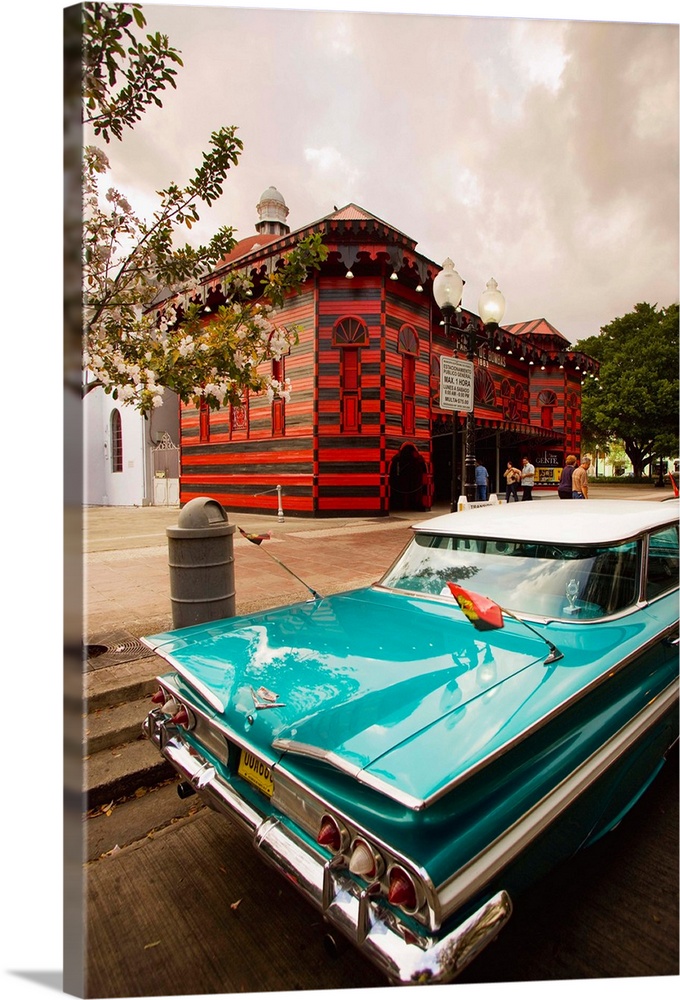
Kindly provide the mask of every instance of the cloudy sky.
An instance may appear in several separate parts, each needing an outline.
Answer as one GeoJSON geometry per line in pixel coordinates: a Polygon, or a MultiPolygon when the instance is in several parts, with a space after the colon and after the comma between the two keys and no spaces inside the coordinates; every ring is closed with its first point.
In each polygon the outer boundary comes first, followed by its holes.
{"type": "MultiPolygon", "coordinates": [[[[421,253],[438,262],[450,255],[466,283],[463,304],[477,312],[478,296],[492,275],[505,295],[507,324],[544,316],[572,341],[600,332],[600,327],[644,300],[664,306],[678,300],[678,23],[626,23],[378,12],[379,3],[358,5],[370,12],[321,10],[248,8],[224,3],[215,5],[144,4],[149,29],[167,34],[184,59],[175,91],[164,92],[162,109],[150,110],[133,132],[108,147],[116,184],[143,214],[151,214],[155,189],[187,181],[214,129],[235,123],[245,146],[239,166],[229,174],[224,196],[203,218],[195,237],[205,240],[222,224],[234,225],[240,238],[253,234],[259,196],[271,184],[284,194],[293,230],[353,201],[415,239],[421,253]]],[[[386,5],[390,10],[437,9],[423,2],[386,5]]],[[[450,10],[487,9],[479,3],[450,10]]],[[[596,2],[585,16],[601,16],[596,2]]],[[[521,5],[509,4],[503,10],[522,11],[521,5]]]]}
{"type": "MultiPolygon", "coordinates": [[[[467,283],[465,305],[473,309],[488,277],[494,275],[507,298],[507,323],[546,315],[572,341],[592,333],[642,300],[667,305],[678,297],[678,18],[671,0],[561,0],[494,3],[489,0],[405,0],[303,4],[260,0],[258,7],[328,7],[499,15],[514,19],[277,11],[144,4],[151,28],[167,33],[186,61],[176,90],[111,152],[118,183],[146,209],[152,191],[189,176],[214,128],[236,123],[247,148],[222,200],[205,218],[204,239],[221,224],[234,224],[242,237],[253,233],[258,196],[272,183],[285,194],[293,228],[315,220],[352,200],[415,238],[422,253],[438,262],[450,254],[467,283]],[[602,19],[603,24],[534,20],[547,9],[554,18],[602,19]],[[669,21],[673,10],[674,26],[611,23],[611,19],[669,21]]],[[[61,216],[63,195],[61,77],[62,0],[6,4],[2,21],[10,44],[0,65],[3,87],[4,386],[5,465],[13,487],[3,491],[3,524],[18,527],[6,533],[4,551],[12,582],[8,621],[23,623],[32,609],[40,623],[41,653],[31,667],[43,707],[62,702],[60,589],[62,560],[60,413],[61,397],[61,216]],[[32,438],[23,415],[32,406],[32,438]]],[[[61,839],[40,820],[63,812],[61,755],[45,755],[44,741],[22,741],[21,774],[41,774],[41,797],[21,798],[26,782],[12,789],[26,822],[7,826],[5,847],[15,863],[6,870],[3,890],[12,901],[13,921],[3,937],[7,967],[0,972],[12,997],[43,997],[62,966],[61,839]],[[36,871],[38,892],[26,892],[25,872],[36,871]]],[[[7,663],[26,665],[26,630],[6,628],[7,663]]],[[[8,670],[8,705],[26,700],[26,669],[8,670]]],[[[507,984],[505,997],[545,997],[545,984],[507,984]]],[[[648,984],[658,997],[674,997],[673,976],[648,984]]],[[[570,997],[571,985],[554,983],[549,996],[570,997]]],[[[51,712],[52,743],[61,741],[60,720],[51,712]]],[[[582,985],[584,996],[601,995],[600,983],[582,985]]]]}

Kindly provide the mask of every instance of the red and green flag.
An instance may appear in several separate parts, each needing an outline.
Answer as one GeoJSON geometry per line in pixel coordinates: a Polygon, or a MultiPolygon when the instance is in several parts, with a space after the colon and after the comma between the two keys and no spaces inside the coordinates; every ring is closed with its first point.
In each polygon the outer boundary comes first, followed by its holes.
{"type": "Polygon", "coordinates": [[[253,543],[253,544],[260,545],[263,541],[271,539],[271,533],[268,532],[264,534],[249,533],[245,531],[239,527],[239,530],[242,536],[253,543]]]}
{"type": "Polygon", "coordinates": [[[502,608],[490,599],[461,587],[455,583],[447,582],[448,587],[462,611],[475,628],[482,631],[501,628],[504,626],[502,608]]]}

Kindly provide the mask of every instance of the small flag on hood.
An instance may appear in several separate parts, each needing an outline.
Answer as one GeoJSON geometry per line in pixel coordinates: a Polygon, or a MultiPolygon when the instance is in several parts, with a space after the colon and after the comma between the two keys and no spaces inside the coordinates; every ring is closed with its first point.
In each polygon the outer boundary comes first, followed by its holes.
{"type": "Polygon", "coordinates": [[[501,607],[490,599],[486,597],[464,589],[453,582],[447,582],[448,587],[455,598],[461,610],[477,630],[489,630],[503,627],[503,616],[501,607]]]}
{"type": "Polygon", "coordinates": [[[263,541],[271,539],[271,533],[262,534],[248,533],[239,527],[239,530],[242,536],[256,545],[260,545],[263,541]]]}

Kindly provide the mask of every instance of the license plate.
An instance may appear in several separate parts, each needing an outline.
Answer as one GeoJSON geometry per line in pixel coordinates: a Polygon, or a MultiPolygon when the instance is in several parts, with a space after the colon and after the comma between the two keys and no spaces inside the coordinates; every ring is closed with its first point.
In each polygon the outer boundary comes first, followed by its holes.
{"type": "Polygon", "coordinates": [[[273,793],[273,783],[271,779],[269,766],[250,752],[244,749],[241,752],[238,768],[239,775],[264,794],[270,798],[273,793]]]}

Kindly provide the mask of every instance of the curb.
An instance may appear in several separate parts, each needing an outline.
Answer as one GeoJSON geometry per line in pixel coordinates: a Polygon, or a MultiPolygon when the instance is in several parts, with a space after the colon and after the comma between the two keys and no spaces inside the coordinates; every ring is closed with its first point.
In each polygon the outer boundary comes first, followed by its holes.
{"type": "Polygon", "coordinates": [[[164,758],[160,757],[155,746],[141,735],[141,719],[137,739],[129,743],[99,751],[86,757],[84,763],[84,775],[86,794],[87,810],[95,809],[107,803],[132,796],[141,788],[151,788],[172,777],[175,773],[174,769],[164,758]]]}

